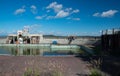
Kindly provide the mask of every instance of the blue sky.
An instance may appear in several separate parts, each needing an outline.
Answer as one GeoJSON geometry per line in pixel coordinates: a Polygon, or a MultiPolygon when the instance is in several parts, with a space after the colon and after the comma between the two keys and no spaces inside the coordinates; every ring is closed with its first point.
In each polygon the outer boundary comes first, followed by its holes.
{"type": "Polygon", "coordinates": [[[22,30],[24,28],[29,28],[30,32],[33,33],[51,34],[60,35],[94,35],[92,36],[100,35],[100,31],[102,30],[116,28],[120,28],[120,0],[0,0],[0,10],[1,8],[0,15],[0,35],[8,34],[10,33],[14,33],[18,30],[22,30]]]}

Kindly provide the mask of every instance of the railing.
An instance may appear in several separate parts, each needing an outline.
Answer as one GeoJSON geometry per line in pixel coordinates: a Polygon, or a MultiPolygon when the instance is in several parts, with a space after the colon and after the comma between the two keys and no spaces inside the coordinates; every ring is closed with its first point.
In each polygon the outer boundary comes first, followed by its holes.
{"type": "Polygon", "coordinates": [[[117,29],[105,30],[102,31],[102,35],[107,35],[112,34],[116,34],[120,33],[120,28],[117,29]]]}
{"type": "Polygon", "coordinates": [[[102,45],[102,50],[107,51],[107,53],[114,54],[118,55],[116,54],[120,55],[120,29],[114,29],[110,30],[106,30],[105,33],[103,30],[103,33],[101,37],[102,45]],[[111,33],[111,31],[112,31],[112,32],[111,33]]]}
{"type": "Polygon", "coordinates": [[[28,46],[50,46],[50,44],[0,44],[0,46],[14,46],[12,47],[17,46],[23,46],[21,47],[28,46]]]}

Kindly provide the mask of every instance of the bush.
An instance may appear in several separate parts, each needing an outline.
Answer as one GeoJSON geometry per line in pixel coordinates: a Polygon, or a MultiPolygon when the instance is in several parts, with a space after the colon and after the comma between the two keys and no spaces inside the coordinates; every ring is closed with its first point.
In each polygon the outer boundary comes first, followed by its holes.
{"type": "Polygon", "coordinates": [[[39,70],[35,69],[27,68],[27,70],[25,71],[23,76],[63,76],[62,72],[58,70],[56,70],[49,72],[39,72],[39,70]]]}
{"type": "Polygon", "coordinates": [[[38,70],[34,70],[30,68],[27,68],[27,69],[24,74],[23,76],[40,76],[40,72],[38,70]]]}
{"type": "Polygon", "coordinates": [[[102,76],[100,72],[96,69],[93,69],[91,72],[90,76],[102,76]]]}

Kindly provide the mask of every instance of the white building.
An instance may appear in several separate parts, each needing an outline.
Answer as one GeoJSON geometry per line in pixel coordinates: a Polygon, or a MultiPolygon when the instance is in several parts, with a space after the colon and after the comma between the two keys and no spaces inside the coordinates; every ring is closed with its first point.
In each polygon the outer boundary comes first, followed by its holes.
{"type": "Polygon", "coordinates": [[[43,40],[43,35],[41,34],[30,34],[28,30],[26,29],[22,30],[17,31],[17,34],[10,34],[8,35],[6,43],[13,44],[36,44],[41,43],[39,42],[43,40]]]}

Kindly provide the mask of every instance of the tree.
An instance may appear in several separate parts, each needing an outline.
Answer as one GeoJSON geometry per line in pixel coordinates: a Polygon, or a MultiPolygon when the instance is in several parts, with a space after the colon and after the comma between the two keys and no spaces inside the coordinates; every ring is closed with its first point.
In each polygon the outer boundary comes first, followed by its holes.
{"type": "Polygon", "coordinates": [[[68,44],[72,44],[70,43],[76,38],[73,36],[68,36],[68,42],[69,40],[68,44]]]}

